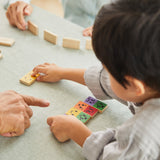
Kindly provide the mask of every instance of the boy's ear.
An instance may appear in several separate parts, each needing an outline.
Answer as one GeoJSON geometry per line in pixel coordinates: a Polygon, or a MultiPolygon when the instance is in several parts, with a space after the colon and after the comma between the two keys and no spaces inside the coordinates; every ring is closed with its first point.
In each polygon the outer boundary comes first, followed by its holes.
{"type": "Polygon", "coordinates": [[[145,92],[145,86],[143,82],[137,79],[130,76],[126,76],[125,78],[129,83],[132,88],[135,92],[137,96],[140,96],[144,94],[145,92]]]}

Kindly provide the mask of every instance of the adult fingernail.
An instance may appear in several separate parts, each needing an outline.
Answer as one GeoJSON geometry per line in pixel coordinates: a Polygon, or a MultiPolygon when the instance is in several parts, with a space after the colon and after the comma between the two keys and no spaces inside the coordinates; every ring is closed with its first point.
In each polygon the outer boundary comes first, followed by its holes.
{"type": "Polygon", "coordinates": [[[50,103],[49,101],[45,100],[43,100],[44,104],[48,106],[50,103]]]}
{"type": "Polygon", "coordinates": [[[29,15],[28,14],[30,13],[28,9],[26,9],[25,12],[25,14],[29,15]]]}
{"type": "Polygon", "coordinates": [[[3,135],[1,136],[7,137],[11,137],[11,133],[5,133],[0,135],[3,135]]]}

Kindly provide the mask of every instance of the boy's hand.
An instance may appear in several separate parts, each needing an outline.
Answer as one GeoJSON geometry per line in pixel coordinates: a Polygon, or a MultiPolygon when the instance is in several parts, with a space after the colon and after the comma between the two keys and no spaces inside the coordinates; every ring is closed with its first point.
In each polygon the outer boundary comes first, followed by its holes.
{"type": "Polygon", "coordinates": [[[42,73],[41,75],[37,77],[37,81],[50,82],[56,82],[62,79],[61,76],[61,74],[63,70],[64,69],[60,67],[55,64],[44,63],[44,64],[39,65],[34,68],[33,71],[33,72],[32,76],[36,76],[36,74],[41,73],[42,73]]]}
{"type": "Polygon", "coordinates": [[[83,146],[83,144],[87,137],[90,136],[91,132],[82,122],[75,117],[70,115],[61,115],[57,116],[49,117],[47,120],[47,122],[50,127],[51,132],[52,132],[57,139],[58,141],[63,142],[67,141],[67,140],[71,139],[81,146],[83,146]]]}
{"type": "Polygon", "coordinates": [[[51,132],[52,132],[57,139],[58,141],[63,142],[64,142],[70,139],[69,133],[70,135],[70,130],[74,128],[71,127],[75,120],[77,120],[74,116],[64,115],[60,115],[58,116],[49,117],[47,120],[47,122],[50,127],[51,132]]]}
{"type": "Polygon", "coordinates": [[[31,14],[32,13],[32,9],[31,5],[28,4],[22,1],[18,1],[14,3],[9,6],[7,10],[6,15],[9,21],[10,25],[16,26],[18,28],[22,30],[25,30],[27,25],[27,24],[24,19],[24,16],[27,16],[31,14]]]}
{"type": "Polygon", "coordinates": [[[92,26],[90,27],[89,27],[83,30],[83,36],[88,36],[92,37],[93,26],[92,26]]]}

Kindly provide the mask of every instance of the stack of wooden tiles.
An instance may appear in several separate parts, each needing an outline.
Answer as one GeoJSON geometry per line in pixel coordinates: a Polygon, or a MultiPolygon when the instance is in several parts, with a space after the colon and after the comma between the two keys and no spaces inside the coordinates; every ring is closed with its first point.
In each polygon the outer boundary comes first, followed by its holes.
{"type": "Polygon", "coordinates": [[[80,101],[73,107],[66,112],[67,115],[72,115],[76,117],[81,121],[84,123],[86,123],[92,118],[99,112],[101,113],[107,108],[107,104],[104,103],[92,97],[88,97],[84,102],[80,101]]]}

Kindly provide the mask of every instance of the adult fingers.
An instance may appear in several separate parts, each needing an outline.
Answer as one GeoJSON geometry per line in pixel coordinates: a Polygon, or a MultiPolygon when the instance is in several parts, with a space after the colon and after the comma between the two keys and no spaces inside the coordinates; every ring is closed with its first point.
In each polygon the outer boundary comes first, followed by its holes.
{"type": "Polygon", "coordinates": [[[10,24],[10,25],[14,25],[13,21],[11,20],[8,10],[6,13],[6,16],[10,24]]]}
{"type": "Polygon", "coordinates": [[[0,135],[8,137],[18,136],[23,134],[24,132],[24,128],[25,130],[24,125],[24,113],[23,111],[20,115],[19,113],[19,116],[15,115],[10,116],[7,120],[4,127],[3,128],[0,134],[0,135]]]}
{"type": "Polygon", "coordinates": [[[37,106],[44,107],[48,107],[50,103],[49,102],[49,101],[37,98],[30,96],[25,95],[21,95],[23,99],[27,105],[37,106]]]}
{"type": "Polygon", "coordinates": [[[26,129],[30,127],[30,119],[28,118],[30,118],[28,114],[25,112],[24,113],[24,128],[26,129]]]}
{"type": "Polygon", "coordinates": [[[32,5],[26,5],[24,9],[24,15],[28,15],[27,16],[31,15],[31,14],[33,10],[34,9],[30,6],[32,5]]]}
{"type": "Polygon", "coordinates": [[[27,4],[23,3],[22,4],[17,6],[17,15],[16,13],[18,21],[18,22],[23,28],[24,30],[26,27],[27,23],[25,22],[24,15],[24,9],[26,5],[27,4]]]}

